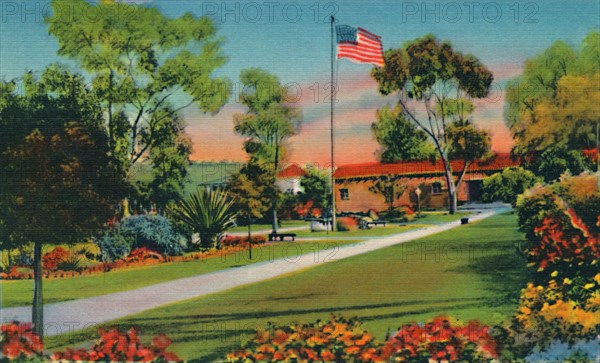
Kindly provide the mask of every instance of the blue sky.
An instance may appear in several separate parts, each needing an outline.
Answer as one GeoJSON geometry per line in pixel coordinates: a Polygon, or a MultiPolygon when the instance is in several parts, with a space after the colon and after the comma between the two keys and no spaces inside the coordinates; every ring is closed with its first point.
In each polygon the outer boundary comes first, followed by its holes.
{"type": "MultiPolygon", "coordinates": [[[[326,135],[328,104],[321,102],[330,76],[330,28],[327,17],[333,13],[339,23],[363,27],[381,36],[384,49],[398,46],[405,42],[429,33],[452,43],[456,50],[476,55],[494,72],[498,87],[520,72],[524,60],[547,48],[554,41],[560,39],[577,46],[588,32],[600,28],[600,2],[594,1],[329,1],[302,0],[292,1],[242,1],[153,0],[141,2],[140,6],[156,6],[169,16],[177,16],[189,11],[199,16],[206,15],[214,19],[224,40],[223,50],[230,60],[219,72],[237,82],[240,70],[249,67],[261,67],[273,72],[285,83],[297,83],[302,91],[301,105],[304,112],[304,129],[290,142],[290,155],[293,161],[304,162],[325,160],[328,148],[326,135]],[[296,146],[308,142],[314,145],[309,154],[296,146]],[[320,89],[320,102],[315,102],[317,84],[320,89]]],[[[52,62],[65,60],[56,56],[57,41],[48,34],[42,16],[49,11],[49,1],[25,1],[0,0],[0,75],[8,79],[18,77],[26,70],[40,70],[52,62]]],[[[338,114],[340,162],[374,160],[375,145],[368,129],[377,107],[392,101],[378,95],[374,84],[368,76],[371,67],[342,60],[338,62],[339,91],[338,114]],[[358,142],[360,146],[359,156],[356,150],[358,142]]],[[[243,110],[232,100],[219,115],[214,116],[204,115],[194,108],[186,109],[185,114],[195,145],[194,159],[242,159],[241,139],[231,133],[231,114],[243,110]],[[225,143],[231,146],[219,151],[214,148],[225,143]]],[[[502,123],[502,98],[481,106],[476,121],[494,134],[497,146],[508,135],[502,123]]]]}

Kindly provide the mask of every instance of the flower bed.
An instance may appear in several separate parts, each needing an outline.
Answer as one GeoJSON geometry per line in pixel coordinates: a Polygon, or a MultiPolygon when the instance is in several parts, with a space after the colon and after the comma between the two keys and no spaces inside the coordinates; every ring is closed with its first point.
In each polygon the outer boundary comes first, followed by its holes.
{"type": "Polygon", "coordinates": [[[256,337],[240,349],[228,355],[226,361],[230,363],[255,362],[275,362],[284,361],[307,362],[374,362],[377,344],[370,333],[362,329],[359,322],[354,319],[346,319],[334,315],[329,321],[318,321],[306,324],[294,324],[284,327],[276,327],[269,325],[266,330],[257,332],[256,337]]]}
{"type": "Polygon", "coordinates": [[[10,360],[21,359],[28,358],[41,355],[43,351],[43,343],[35,333],[32,332],[32,323],[25,323],[13,322],[8,324],[2,324],[0,339],[2,347],[2,355],[10,360]]]}
{"type": "MultiPolygon", "coordinates": [[[[228,245],[224,243],[222,249],[195,253],[179,256],[164,256],[154,251],[144,248],[140,248],[133,250],[131,254],[123,260],[99,263],[94,265],[81,268],[79,271],[66,271],[60,270],[52,271],[44,270],[43,277],[49,279],[66,278],[85,275],[100,274],[119,269],[140,267],[154,264],[163,263],[187,261],[218,257],[224,254],[233,254],[244,250],[247,246],[247,237],[240,237],[230,236],[228,241],[236,241],[228,245]]],[[[0,279],[5,280],[12,280],[33,279],[33,273],[30,266],[14,266],[7,272],[0,273],[0,279]]],[[[252,236],[253,244],[262,244],[266,242],[265,236],[252,236]]]]}
{"type": "MultiPolygon", "coordinates": [[[[248,236],[237,236],[229,235],[221,240],[221,246],[224,247],[236,247],[234,246],[247,247],[248,245],[248,236]]],[[[266,243],[266,237],[259,235],[257,236],[252,236],[251,240],[253,245],[262,244],[266,243]]]]}
{"type": "Polygon", "coordinates": [[[362,328],[360,322],[355,319],[345,319],[334,315],[328,322],[319,321],[307,324],[296,324],[279,328],[269,325],[265,331],[258,331],[256,337],[226,357],[228,363],[256,362],[273,362],[288,361],[312,363],[321,362],[410,362],[417,363],[434,361],[439,362],[489,362],[498,357],[497,345],[488,327],[472,321],[465,325],[454,323],[448,317],[438,317],[423,325],[411,324],[402,327],[383,344],[376,342],[370,333],[362,328]]]}
{"type": "Polygon", "coordinates": [[[565,177],[555,184],[536,187],[524,194],[517,203],[520,227],[527,237],[527,242],[523,251],[532,270],[533,279],[522,291],[518,309],[513,318],[511,333],[517,344],[514,348],[530,354],[534,349],[545,349],[554,341],[573,344],[595,338],[600,334],[600,274],[597,273],[600,260],[600,191],[597,175],[583,174],[575,177],[565,177]]]}
{"type": "Polygon", "coordinates": [[[100,339],[88,349],[83,348],[75,349],[67,348],[63,351],[56,352],[46,356],[43,351],[43,343],[31,328],[31,323],[12,322],[1,326],[2,355],[9,360],[32,361],[36,358],[40,361],[71,362],[179,362],[183,361],[174,353],[166,351],[172,342],[166,335],[160,334],[154,337],[151,344],[146,345],[142,343],[137,330],[132,327],[126,332],[122,332],[117,328],[105,330],[99,330],[100,339]]]}

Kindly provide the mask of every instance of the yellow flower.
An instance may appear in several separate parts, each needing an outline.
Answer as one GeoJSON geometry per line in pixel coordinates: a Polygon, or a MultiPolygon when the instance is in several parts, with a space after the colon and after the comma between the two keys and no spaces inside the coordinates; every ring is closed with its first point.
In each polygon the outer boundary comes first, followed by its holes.
{"type": "Polygon", "coordinates": [[[589,289],[590,289],[596,285],[593,283],[589,283],[585,285],[584,284],[584,289],[588,290],[589,289]]]}
{"type": "Polygon", "coordinates": [[[558,275],[558,271],[555,271],[551,273],[551,277],[556,277],[558,275]]]}
{"type": "Polygon", "coordinates": [[[596,281],[596,283],[600,284],[600,274],[599,272],[596,276],[595,274],[594,281],[596,281]]]}
{"type": "Polygon", "coordinates": [[[572,282],[572,280],[568,278],[566,278],[563,280],[563,284],[568,285],[570,285],[572,282]]]}

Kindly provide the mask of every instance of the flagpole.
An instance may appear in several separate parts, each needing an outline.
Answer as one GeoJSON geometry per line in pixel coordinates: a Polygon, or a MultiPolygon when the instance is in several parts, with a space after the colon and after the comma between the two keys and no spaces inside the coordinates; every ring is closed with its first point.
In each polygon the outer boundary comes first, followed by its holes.
{"type": "Polygon", "coordinates": [[[332,218],[332,231],[336,231],[336,226],[335,185],[334,170],[335,172],[334,163],[334,99],[335,93],[334,72],[335,52],[334,29],[335,18],[331,15],[331,96],[330,100],[331,104],[330,113],[330,118],[331,156],[331,196],[332,218]]]}

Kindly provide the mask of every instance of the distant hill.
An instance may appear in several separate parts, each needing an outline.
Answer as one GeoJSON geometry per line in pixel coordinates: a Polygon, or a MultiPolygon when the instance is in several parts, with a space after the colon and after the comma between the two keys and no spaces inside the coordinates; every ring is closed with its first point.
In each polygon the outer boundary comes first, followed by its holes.
{"type": "MultiPolygon", "coordinates": [[[[192,162],[188,169],[188,175],[186,179],[184,191],[186,195],[196,190],[199,186],[217,184],[227,183],[230,176],[238,171],[244,164],[240,162],[192,162]]],[[[139,181],[148,182],[152,180],[151,165],[147,163],[141,163],[134,166],[131,170],[130,181],[139,181]]]]}

